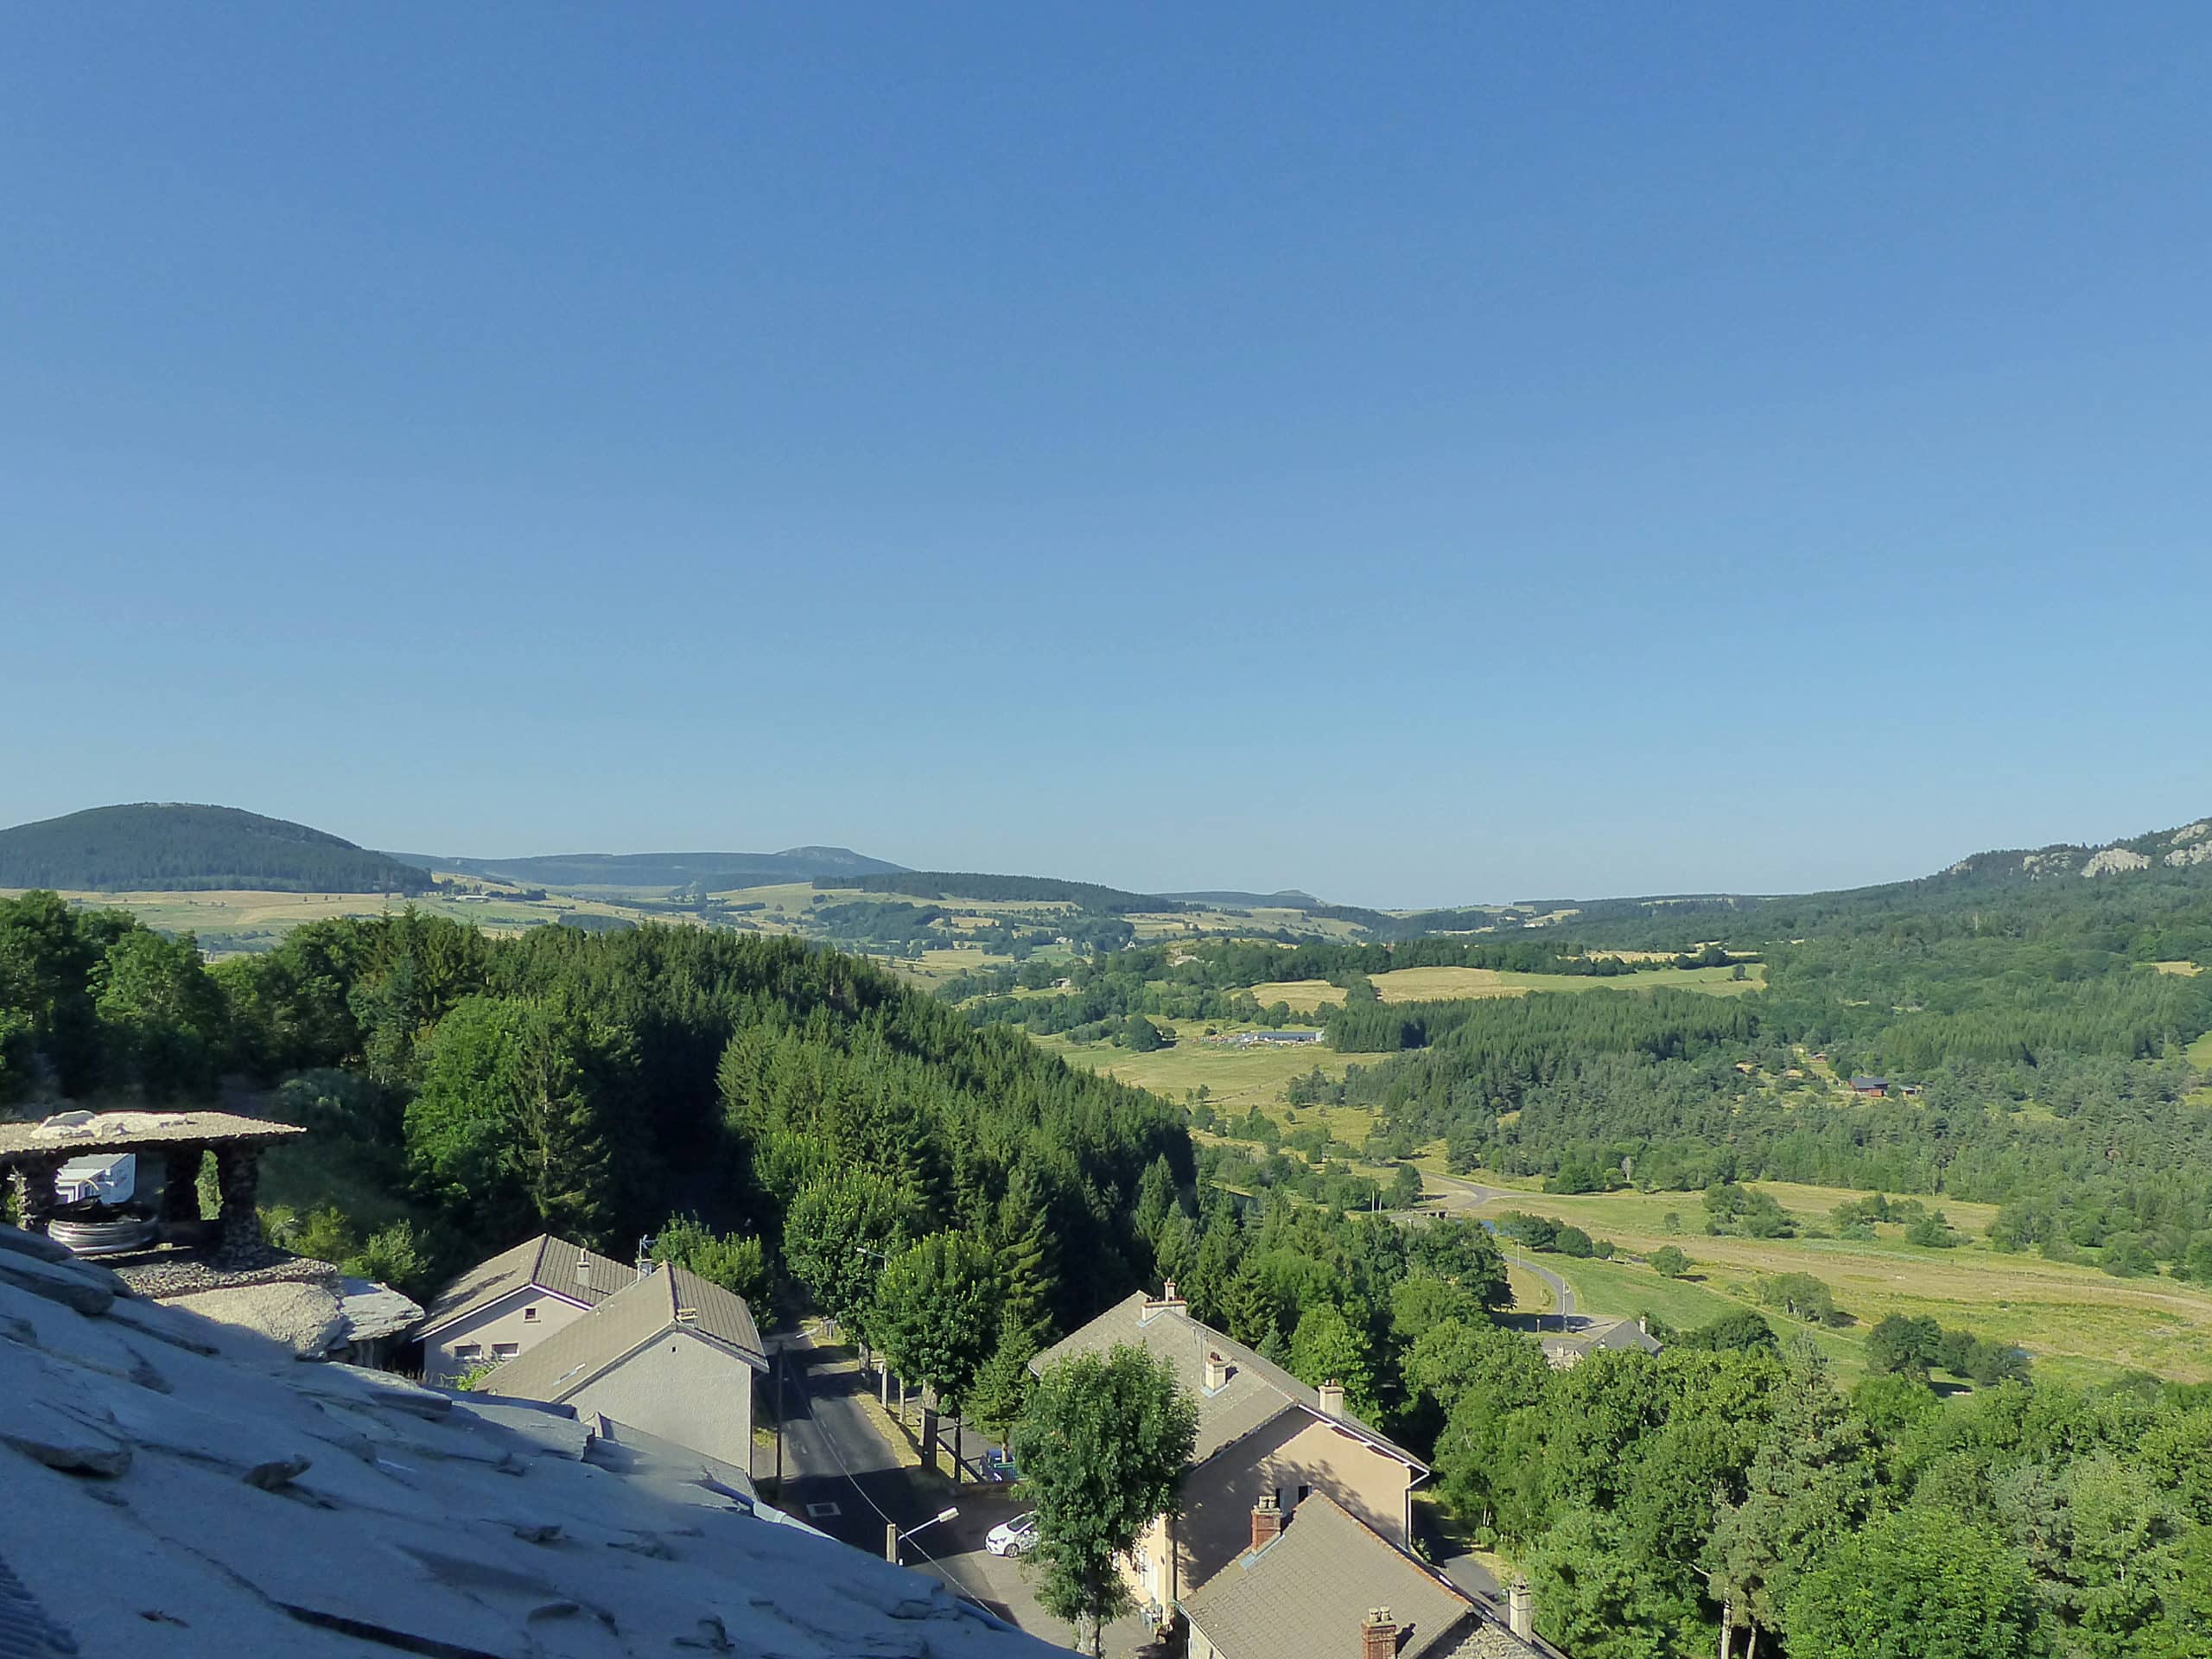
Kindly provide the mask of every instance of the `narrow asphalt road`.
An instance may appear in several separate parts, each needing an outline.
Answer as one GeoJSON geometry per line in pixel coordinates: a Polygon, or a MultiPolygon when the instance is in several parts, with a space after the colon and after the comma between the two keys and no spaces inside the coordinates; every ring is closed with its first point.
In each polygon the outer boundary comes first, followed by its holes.
{"type": "Polygon", "coordinates": [[[932,1517],[956,1503],[946,1480],[925,1470],[904,1465],[860,1402],[867,1382],[842,1349],[823,1351],[810,1328],[781,1337],[785,1398],[784,1484],[776,1500],[780,1507],[840,1541],[879,1556],[885,1553],[887,1522],[896,1522],[902,1533],[923,1528],[902,1546],[900,1558],[908,1566],[932,1573],[956,1592],[1004,1618],[1009,1613],[969,1557],[980,1549],[983,1532],[1013,1511],[1010,1503],[991,1502],[988,1494],[963,1492],[957,1502],[962,1514],[950,1522],[932,1522],[932,1517]]]}
{"type": "MultiPolygon", "coordinates": [[[[1548,1287],[1556,1302],[1552,1314],[1564,1322],[1575,1317],[1574,1292],[1558,1273],[1524,1255],[1505,1252],[1505,1259],[1537,1277],[1548,1287]]],[[[1492,1188],[1449,1175],[1425,1175],[1423,1179],[1447,1193],[1458,1195],[1463,1201],[1459,1207],[1471,1210],[1493,1201],[1520,1196],[1504,1189],[1492,1188]]]]}

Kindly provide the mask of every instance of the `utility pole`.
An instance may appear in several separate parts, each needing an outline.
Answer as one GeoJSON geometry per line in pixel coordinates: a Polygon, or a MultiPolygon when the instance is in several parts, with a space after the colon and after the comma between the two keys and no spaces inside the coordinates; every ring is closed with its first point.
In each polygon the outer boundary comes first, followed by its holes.
{"type": "Polygon", "coordinates": [[[785,1472],[784,1452],[786,1407],[787,1343],[779,1341],[774,1357],[776,1436],[776,1485],[779,1497],[782,1493],[785,1472]]]}

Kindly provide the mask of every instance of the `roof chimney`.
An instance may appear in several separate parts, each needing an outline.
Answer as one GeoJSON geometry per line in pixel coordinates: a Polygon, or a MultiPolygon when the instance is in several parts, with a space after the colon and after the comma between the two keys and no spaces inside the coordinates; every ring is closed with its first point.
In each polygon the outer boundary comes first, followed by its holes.
{"type": "Polygon", "coordinates": [[[1187,1314],[1188,1302],[1180,1297],[1174,1281],[1170,1280],[1165,1282],[1161,1298],[1147,1298],[1140,1316],[1141,1325],[1159,1313],[1187,1314]]]}
{"type": "Polygon", "coordinates": [[[1255,1552],[1274,1541],[1282,1532],[1283,1517],[1276,1495],[1271,1491],[1262,1495],[1254,1507],[1251,1516],[1251,1547],[1255,1552]]]}
{"type": "Polygon", "coordinates": [[[1230,1374],[1230,1367],[1224,1357],[1217,1351],[1210,1351],[1206,1356],[1205,1370],[1205,1387],[1210,1394],[1224,1387],[1230,1374]]]}
{"type": "Polygon", "coordinates": [[[1376,1607],[1370,1610],[1363,1624],[1361,1632],[1361,1659],[1393,1659],[1396,1652],[1398,1630],[1388,1607],[1376,1607]]]}
{"type": "Polygon", "coordinates": [[[1508,1590],[1508,1623],[1511,1634],[1524,1642],[1534,1641],[1532,1595],[1526,1577],[1516,1577],[1508,1590]]]}
{"type": "Polygon", "coordinates": [[[1648,1313],[1639,1314],[1637,1320],[1637,1325],[1640,1332],[1648,1336],[1649,1332],[1649,1317],[1648,1313]]]}
{"type": "Polygon", "coordinates": [[[575,1265],[575,1273],[576,1284],[588,1290],[592,1286],[592,1277],[588,1258],[580,1255],[575,1265]]]}
{"type": "Polygon", "coordinates": [[[1334,1418],[1342,1416],[1344,1412],[1344,1390],[1339,1381],[1331,1380],[1321,1384],[1318,1389],[1319,1411],[1325,1415],[1334,1418]]]}

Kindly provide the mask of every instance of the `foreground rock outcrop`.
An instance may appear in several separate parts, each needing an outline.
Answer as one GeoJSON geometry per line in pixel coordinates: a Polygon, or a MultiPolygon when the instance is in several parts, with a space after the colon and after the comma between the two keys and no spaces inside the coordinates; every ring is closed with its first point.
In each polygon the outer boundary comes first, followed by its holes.
{"type": "Polygon", "coordinates": [[[573,1417],[422,1389],[385,1374],[296,1359],[296,1345],[136,1298],[10,1229],[0,1238],[0,1634],[22,1637],[25,1652],[236,1657],[240,1654],[658,1656],[697,1652],[809,1659],[1017,1659],[1057,1651],[957,1602],[937,1581],[878,1561],[791,1522],[679,1455],[651,1459],[601,1443],[573,1417]]]}

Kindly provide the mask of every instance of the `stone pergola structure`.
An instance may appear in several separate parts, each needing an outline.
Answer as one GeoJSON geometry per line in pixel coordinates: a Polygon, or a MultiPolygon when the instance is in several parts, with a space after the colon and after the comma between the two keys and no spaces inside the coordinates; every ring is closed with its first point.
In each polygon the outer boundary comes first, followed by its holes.
{"type": "Polygon", "coordinates": [[[252,1255],[262,1243],[256,1206],[259,1158],[264,1148],[305,1135],[304,1128],[218,1111],[70,1111],[36,1122],[0,1123],[0,1168],[11,1173],[20,1224],[29,1232],[47,1233],[56,1205],[55,1178],[62,1165],[73,1158],[120,1154],[154,1154],[166,1166],[159,1216],[164,1238],[181,1224],[198,1223],[197,1180],[205,1152],[216,1154],[220,1197],[218,1260],[236,1262],[252,1255]]]}

